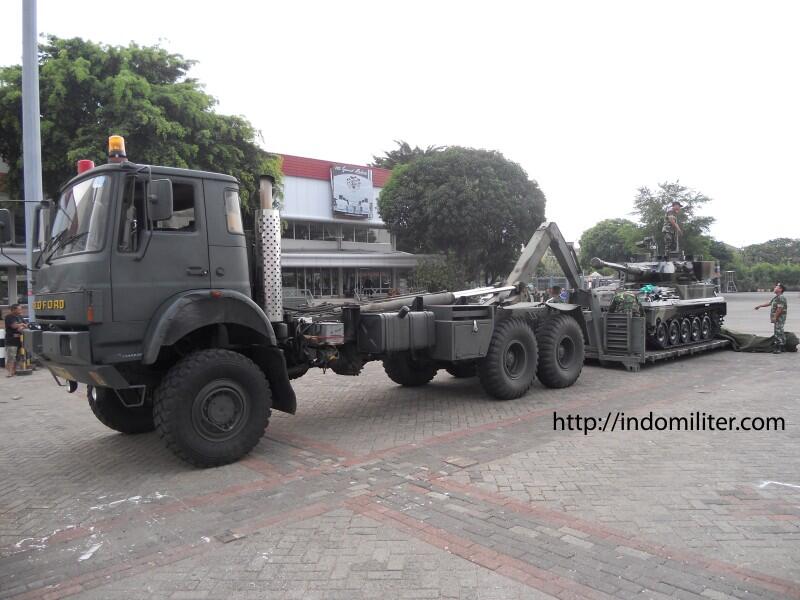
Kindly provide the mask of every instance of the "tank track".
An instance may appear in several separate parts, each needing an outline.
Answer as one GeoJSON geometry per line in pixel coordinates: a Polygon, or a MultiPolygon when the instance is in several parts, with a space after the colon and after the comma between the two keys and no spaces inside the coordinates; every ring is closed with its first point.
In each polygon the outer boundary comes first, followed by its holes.
{"type": "Polygon", "coordinates": [[[702,307],[695,309],[678,309],[678,314],[648,327],[646,337],[647,347],[659,350],[699,343],[714,339],[722,325],[724,316],[719,309],[706,307],[702,307]]]}

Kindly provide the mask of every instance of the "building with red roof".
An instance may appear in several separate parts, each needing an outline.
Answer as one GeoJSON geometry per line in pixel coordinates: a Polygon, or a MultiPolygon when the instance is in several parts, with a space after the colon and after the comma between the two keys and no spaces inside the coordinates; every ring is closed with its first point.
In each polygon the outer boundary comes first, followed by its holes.
{"type": "Polygon", "coordinates": [[[391,171],[385,169],[282,154],[283,192],[281,216],[285,224],[282,235],[282,267],[285,296],[339,297],[380,295],[407,288],[413,270],[417,263],[416,255],[396,250],[395,243],[379,214],[377,199],[391,176],[391,171]]]}

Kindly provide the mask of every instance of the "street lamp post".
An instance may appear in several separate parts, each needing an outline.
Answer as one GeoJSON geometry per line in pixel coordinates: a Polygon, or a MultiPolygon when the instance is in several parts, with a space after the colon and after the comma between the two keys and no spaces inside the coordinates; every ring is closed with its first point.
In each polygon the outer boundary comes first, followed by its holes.
{"type": "Polygon", "coordinates": [[[34,227],[34,221],[37,202],[43,199],[41,158],[38,59],[37,5],[36,0],[22,0],[23,8],[23,63],[22,78],[23,100],[22,104],[23,114],[23,155],[25,207],[25,214],[28,316],[31,321],[35,318],[33,289],[32,266],[34,227]]]}

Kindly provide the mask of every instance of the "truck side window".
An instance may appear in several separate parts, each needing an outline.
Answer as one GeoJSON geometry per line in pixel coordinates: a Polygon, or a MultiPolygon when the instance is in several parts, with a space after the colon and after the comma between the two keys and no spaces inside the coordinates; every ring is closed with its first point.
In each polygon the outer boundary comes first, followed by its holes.
{"type": "Polygon", "coordinates": [[[126,177],[121,210],[121,215],[118,238],[118,251],[123,252],[137,252],[140,247],[143,231],[145,227],[144,208],[144,181],[139,180],[134,176],[126,177]]]}
{"type": "Polygon", "coordinates": [[[232,234],[244,234],[238,191],[233,189],[225,189],[224,194],[224,199],[226,218],[227,231],[232,234]]]}
{"type": "Polygon", "coordinates": [[[153,231],[179,231],[183,232],[195,230],[195,188],[194,184],[177,182],[173,181],[173,214],[170,219],[154,222],[153,227],[153,231]]]}

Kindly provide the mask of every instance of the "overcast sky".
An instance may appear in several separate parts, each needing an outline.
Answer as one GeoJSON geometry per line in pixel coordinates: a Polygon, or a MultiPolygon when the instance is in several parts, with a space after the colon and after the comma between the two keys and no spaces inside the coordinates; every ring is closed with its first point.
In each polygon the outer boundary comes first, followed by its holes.
{"type": "MultiPolygon", "coordinates": [[[[460,145],[497,150],[523,167],[547,195],[546,217],[557,222],[568,239],[577,239],[584,230],[604,218],[629,217],[637,187],[676,179],[714,199],[705,212],[717,218],[711,234],[737,246],[779,237],[800,237],[800,200],[797,181],[800,162],[799,2],[675,2],[572,2],[481,1],[325,2],[163,1],[105,2],[38,0],[39,32],[115,44],[156,44],[199,62],[191,72],[219,102],[219,112],[243,115],[262,131],[266,150],[364,165],[402,138],[413,145],[460,145]]],[[[0,15],[0,65],[21,63],[21,0],[3,0],[0,15]]]]}

